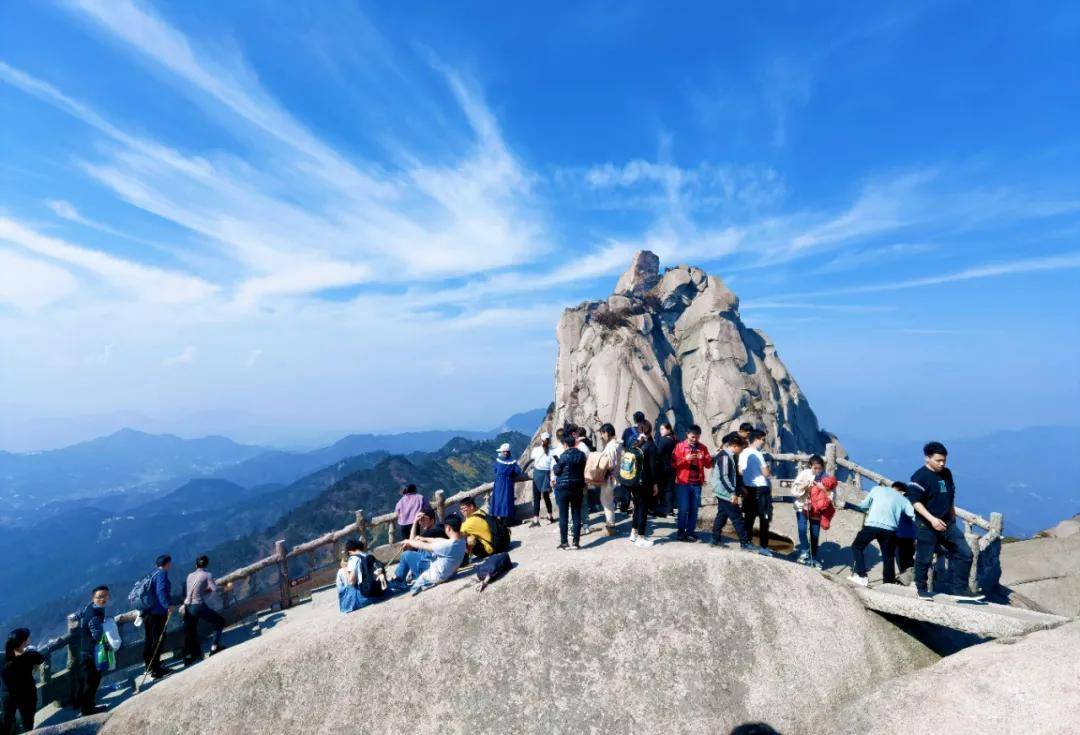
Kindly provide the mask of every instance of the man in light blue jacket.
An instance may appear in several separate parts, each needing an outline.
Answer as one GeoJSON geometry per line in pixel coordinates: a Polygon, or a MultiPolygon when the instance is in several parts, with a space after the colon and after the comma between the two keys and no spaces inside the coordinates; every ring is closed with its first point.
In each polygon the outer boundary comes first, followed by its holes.
{"type": "Polygon", "coordinates": [[[890,487],[882,485],[876,486],[858,506],[867,513],[864,526],[856,536],[852,544],[854,573],[849,577],[849,581],[860,586],[868,586],[865,552],[866,547],[873,541],[878,541],[883,562],[883,583],[896,583],[895,560],[896,538],[895,533],[902,515],[914,519],[914,508],[905,495],[908,489],[904,483],[896,482],[890,487]]]}

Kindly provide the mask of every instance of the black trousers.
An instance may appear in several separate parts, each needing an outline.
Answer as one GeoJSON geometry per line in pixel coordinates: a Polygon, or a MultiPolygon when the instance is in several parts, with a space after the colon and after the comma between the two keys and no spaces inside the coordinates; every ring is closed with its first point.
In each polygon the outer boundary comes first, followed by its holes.
{"type": "Polygon", "coordinates": [[[953,521],[948,524],[945,531],[939,532],[919,520],[916,525],[915,576],[917,589],[926,589],[928,584],[929,569],[935,553],[943,550],[947,556],[950,579],[945,580],[945,588],[954,593],[964,593],[968,590],[969,575],[973,557],[972,552],[962,532],[953,521]]]}
{"type": "Polygon", "coordinates": [[[184,637],[183,654],[185,661],[198,659],[202,658],[202,650],[198,638],[198,625],[200,620],[204,621],[211,625],[214,631],[212,646],[218,646],[225,623],[224,619],[221,615],[204,603],[194,603],[186,606],[184,618],[184,637]]]}
{"type": "Polygon", "coordinates": [[[540,515],[541,499],[543,499],[549,517],[553,514],[550,484],[550,472],[546,470],[535,470],[533,476],[533,517],[537,519],[540,515]]]}
{"type": "Polygon", "coordinates": [[[772,514],[772,502],[771,489],[767,487],[744,486],[742,515],[748,535],[752,539],[755,518],[758,522],[760,546],[764,549],[768,548],[769,531],[772,514]]]}
{"type": "Polygon", "coordinates": [[[669,514],[673,512],[675,503],[675,485],[674,476],[660,477],[657,482],[658,492],[656,499],[656,510],[660,513],[669,514]]]}
{"type": "Polygon", "coordinates": [[[633,508],[632,527],[637,534],[644,536],[647,532],[647,521],[649,511],[652,505],[653,495],[651,486],[640,485],[629,489],[633,500],[633,508]]]}
{"type": "Polygon", "coordinates": [[[915,544],[915,539],[897,536],[896,541],[896,555],[898,570],[901,574],[914,566],[915,544]]]}
{"type": "Polygon", "coordinates": [[[572,535],[573,543],[578,544],[580,540],[581,522],[581,507],[584,488],[578,487],[574,488],[564,489],[555,488],[555,498],[559,511],[559,521],[560,543],[564,545],[567,543],[568,529],[568,522],[572,519],[572,535]]]}
{"type": "Polygon", "coordinates": [[[84,715],[92,713],[96,705],[96,698],[101,679],[101,674],[98,670],[93,658],[82,657],[78,664],[78,681],[74,706],[84,715]]]}
{"type": "Polygon", "coordinates": [[[20,718],[23,731],[28,732],[34,729],[37,700],[36,691],[30,691],[18,696],[10,692],[5,692],[3,698],[3,719],[0,725],[0,735],[12,735],[14,731],[17,712],[20,718]]]}
{"type": "Polygon", "coordinates": [[[741,510],[730,501],[718,498],[716,514],[713,525],[712,531],[713,543],[720,543],[723,529],[730,519],[741,544],[745,545],[750,543],[750,537],[747,531],[741,510]]]}
{"type": "Polygon", "coordinates": [[[893,583],[896,579],[895,562],[895,554],[896,540],[894,531],[868,526],[864,526],[857,534],[852,544],[854,573],[864,577],[868,574],[865,559],[865,549],[873,541],[877,541],[881,551],[883,566],[883,583],[893,583]]]}
{"type": "Polygon", "coordinates": [[[143,653],[144,664],[151,673],[159,672],[160,668],[160,659],[164,642],[159,643],[168,618],[166,614],[144,613],[143,618],[144,640],[143,653]]]}

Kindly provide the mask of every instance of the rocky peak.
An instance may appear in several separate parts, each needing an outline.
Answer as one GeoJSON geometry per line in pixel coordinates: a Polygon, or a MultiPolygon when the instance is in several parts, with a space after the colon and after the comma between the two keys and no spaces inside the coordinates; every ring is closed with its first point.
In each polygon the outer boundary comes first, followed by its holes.
{"type": "Polygon", "coordinates": [[[589,302],[565,311],[558,329],[559,351],[553,426],[569,420],[592,428],[608,421],[619,427],[627,426],[635,410],[642,410],[651,421],[667,420],[681,430],[693,422],[701,425],[714,448],[720,438],[746,420],[767,430],[773,451],[822,451],[829,437],[821,431],[814,413],[767,336],[741,322],[738,297],[719,279],[694,266],[680,265],[660,273],[659,259],[651,252],[641,250],[620,279],[614,293],[604,301],[589,302]]]}
{"type": "Polygon", "coordinates": [[[636,253],[630,266],[619,279],[614,290],[614,295],[640,296],[654,287],[660,281],[659,264],[659,257],[650,251],[643,250],[636,253]]]}

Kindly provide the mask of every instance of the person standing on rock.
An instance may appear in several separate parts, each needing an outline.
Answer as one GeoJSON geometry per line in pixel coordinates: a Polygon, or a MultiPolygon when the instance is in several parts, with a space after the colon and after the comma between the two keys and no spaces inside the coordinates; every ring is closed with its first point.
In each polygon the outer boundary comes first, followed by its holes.
{"type": "Polygon", "coordinates": [[[5,643],[3,666],[0,676],[0,681],[3,685],[3,719],[0,725],[0,735],[13,735],[17,713],[20,718],[23,731],[28,733],[33,730],[37,705],[37,688],[33,673],[34,668],[45,662],[45,656],[29,647],[30,629],[18,628],[11,632],[5,643]]]}
{"type": "Polygon", "coordinates": [[[749,447],[739,454],[739,466],[743,479],[744,491],[747,501],[743,509],[745,525],[752,538],[753,525],[755,516],[758,522],[760,546],[764,555],[771,557],[772,553],[768,548],[770,522],[772,517],[772,501],[770,481],[771,473],[762,451],[765,437],[765,432],[756,429],[750,432],[749,447]]]}
{"type": "Polygon", "coordinates": [[[902,517],[906,516],[914,520],[914,509],[905,495],[908,489],[904,483],[896,482],[890,487],[880,485],[873,488],[867,496],[858,506],[861,510],[868,511],[863,528],[858,532],[852,544],[853,562],[853,572],[848,580],[854,584],[865,587],[869,585],[865,556],[865,548],[873,541],[877,541],[880,549],[883,567],[883,584],[895,584],[895,531],[902,517]]]}
{"type": "Polygon", "coordinates": [[[747,446],[745,441],[738,433],[732,432],[722,438],[723,446],[714,459],[714,465],[712,471],[712,487],[717,500],[717,509],[712,531],[712,546],[719,547],[723,545],[722,532],[728,520],[732,522],[740,543],[740,548],[747,550],[752,547],[739,506],[741,501],[739,492],[737,472],[739,454],[747,446]]]}
{"type": "Polygon", "coordinates": [[[708,448],[700,442],[701,430],[697,424],[689,426],[685,440],[679,443],[673,451],[673,465],[675,472],[678,503],[677,540],[687,542],[697,542],[696,527],[701,498],[701,489],[705,479],[705,471],[712,467],[712,456],[708,448]]]}
{"type": "Polygon", "coordinates": [[[156,569],[151,579],[150,588],[151,606],[142,613],[144,634],[143,661],[152,679],[159,679],[170,673],[162,667],[160,662],[164,635],[169,617],[173,611],[171,600],[171,584],[168,573],[171,566],[171,555],[160,555],[156,560],[156,569]]]}
{"type": "Polygon", "coordinates": [[[188,575],[185,586],[184,631],[184,642],[183,655],[185,665],[190,665],[203,658],[201,647],[198,640],[198,624],[201,619],[212,626],[214,632],[209,654],[214,655],[222,649],[221,637],[225,624],[224,618],[208,604],[210,596],[218,590],[208,569],[209,559],[205,554],[196,559],[196,569],[188,575]]]}
{"type": "Polygon", "coordinates": [[[667,517],[674,511],[675,499],[675,478],[672,463],[672,454],[677,443],[670,423],[662,422],[659,426],[659,437],[656,442],[657,452],[655,476],[658,490],[656,513],[658,517],[667,517]]]}
{"type": "Polygon", "coordinates": [[[924,464],[912,475],[907,496],[916,514],[915,583],[920,599],[933,600],[933,593],[928,586],[929,571],[935,553],[941,548],[947,555],[950,579],[946,584],[947,589],[957,596],[970,597],[969,577],[973,554],[962,532],[956,524],[955,501],[955,484],[951,472],[947,467],[947,450],[941,442],[931,441],[924,446],[924,464]]]}
{"type": "Polygon", "coordinates": [[[796,517],[799,543],[799,552],[798,563],[809,564],[811,558],[809,534],[809,519],[806,509],[810,500],[810,489],[815,484],[820,483],[825,474],[825,462],[820,456],[815,454],[810,457],[807,468],[800,470],[793,482],[791,489],[794,500],[794,508],[796,517]]]}
{"type": "MultiPolygon", "coordinates": [[[[582,495],[580,514],[582,520],[581,535],[588,535],[591,531],[591,527],[590,516],[592,507],[590,498],[591,488],[587,477],[586,482],[582,495]]],[[[586,435],[586,430],[582,427],[578,427],[575,446],[585,455],[587,464],[589,458],[594,452],[594,448],[586,435]]]]}
{"type": "Polygon", "coordinates": [[[78,667],[78,678],[74,705],[84,717],[105,711],[105,707],[96,706],[96,698],[101,679],[101,673],[98,669],[95,657],[95,648],[104,635],[105,608],[111,598],[108,586],[101,585],[93,589],[90,603],[78,615],[79,658],[78,667]]]}
{"type": "Polygon", "coordinates": [[[395,508],[396,522],[398,526],[397,538],[402,540],[408,539],[413,525],[418,514],[427,504],[423,495],[418,492],[415,484],[409,484],[401,489],[401,496],[397,502],[395,508]]]}
{"type": "Polygon", "coordinates": [[[650,547],[654,544],[647,534],[648,511],[655,491],[654,466],[655,462],[655,446],[650,439],[651,425],[644,421],[639,433],[631,447],[623,452],[620,463],[619,474],[620,485],[631,495],[633,502],[633,513],[630,540],[636,547],[650,547]]]}
{"type": "MultiPolygon", "coordinates": [[[[587,457],[575,446],[571,446],[561,453],[553,468],[555,479],[555,497],[559,512],[559,526],[560,538],[559,549],[566,549],[568,538],[568,522],[572,513],[572,549],[579,549],[581,525],[580,508],[585,487],[584,471],[587,457]]],[[[566,432],[567,437],[574,436],[576,427],[570,426],[566,432]]]]}
{"type": "Polygon", "coordinates": [[[605,475],[605,479],[601,485],[600,501],[605,515],[605,533],[609,536],[616,536],[615,525],[616,493],[618,467],[623,447],[617,438],[614,426],[608,422],[601,426],[599,434],[603,445],[599,466],[605,475]]]}
{"type": "Polygon", "coordinates": [[[515,500],[515,483],[524,476],[519,466],[511,457],[511,448],[509,443],[503,443],[498,449],[497,457],[494,463],[494,485],[491,496],[490,505],[490,511],[493,516],[502,519],[507,526],[512,526],[516,523],[515,500]]]}
{"type": "Polygon", "coordinates": [[[555,460],[552,450],[550,433],[544,432],[541,436],[541,443],[531,451],[533,491],[533,519],[529,527],[539,527],[541,499],[543,499],[547,512],[547,518],[550,524],[554,522],[551,494],[551,471],[555,460]]]}
{"type": "Polygon", "coordinates": [[[642,423],[646,420],[644,413],[640,411],[636,411],[633,415],[633,424],[625,429],[621,438],[621,442],[624,449],[629,449],[635,444],[637,437],[641,432],[642,423]]]}

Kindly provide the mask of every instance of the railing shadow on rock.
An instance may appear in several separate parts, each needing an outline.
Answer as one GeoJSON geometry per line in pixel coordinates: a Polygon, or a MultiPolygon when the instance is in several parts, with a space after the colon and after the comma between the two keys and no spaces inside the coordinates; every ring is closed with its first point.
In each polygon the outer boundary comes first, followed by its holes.
{"type": "MultiPolygon", "coordinates": [[[[287,550],[285,540],[275,542],[273,554],[214,579],[220,593],[221,605],[219,609],[228,626],[234,626],[263,613],[289,608],[315,591],[333,583],[339,568],[339,559],[348,538],[363,537],[381,562],[389,562],[395,557],[401,540],[397,538],[396,514],[391,512],[368,518],[362,510],[356,510],[354,522],[287,550]]],[[[76,671],[80,655],[77,618],[72,614],[68,619],[68,632],[47,642],[38,649],[45,657],[38,686],[39,708],[53,701],[66,705],[73,701],[77,680],[76,671]],[[56,659],[62,656],[62,668],[56,666],[56,659]]],[[[142,638],[132,634],[138,612],[129,611],[114,616],[123,643],[116,653],[116,668],[105,679],[130,680],[132,687],[142,672],[142,638]]],[[[440,520],[465,498],[480,498],[490,495],[495,485],[489,482],[447,497],[442,489],[434,491],[431,505],[440,520]]],[[[161,646],[163,654],[170,654],[181,648],[183,642],[182,615],[174,615],[161,646]]],[[[531,479],[520,479],[515,486],[515,503],[521,505],[525,494],[531,499],[531,479]]]]}

